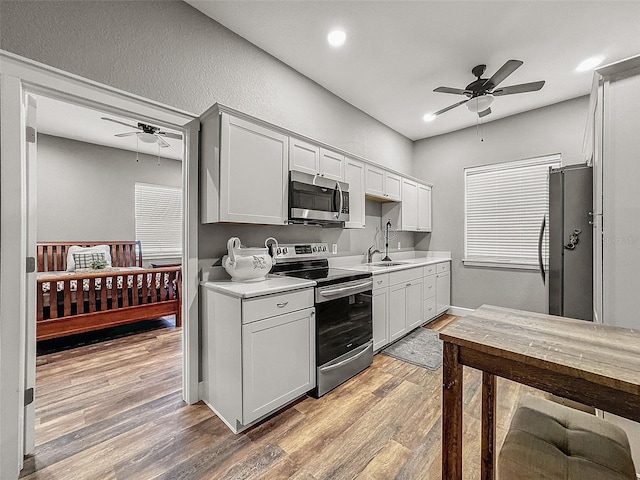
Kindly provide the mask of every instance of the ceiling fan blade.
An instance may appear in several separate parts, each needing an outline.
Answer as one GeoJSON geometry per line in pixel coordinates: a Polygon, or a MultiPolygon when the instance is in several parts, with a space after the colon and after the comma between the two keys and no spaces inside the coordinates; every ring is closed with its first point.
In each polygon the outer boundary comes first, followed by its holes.
{"type": "Polygon", "coordinates": [[[478,117],[481,118],[482,118],[490,114],[491,112],[491,108],[488,108],[481,112],[478,112],[478,117]]]}
{"type": "Polygon", "coordinates": [[[434,92],[443,93],[456,94],[461,95],[465,95],[468,93],[473,93],[462,89],[447,87],[439,87],[435,89],[434,88],[434,92]]]}
{"type": "Polygon", "coordinates": [[[106,117],[101,117],[102,120],[104,120],[120,124],[128,127],[133,128],[140,130],[140,128],[136,125],[132,125],[122,122],[118,120],[113,119],[106,117]]]}
{"type": "Polygon", "coordinates": [[[140,132],[128,132],[124,133],[116,134],[113,136],[120,137],[125,137],[133,135],[136,135],[140,132]]]}
{"type": "Polygon", "coordinates": [[[489,87],[489,89],[494,88],[504,80],[523,64],[523,62],[519,60],[508,60],[492,77],[485,82],[485,86],[489,87]]]}
{"type": "Polygon", "coordinates": [[[466,99],[459,102],[442,109],[438,111],[433,114],[434,116],[438,116],[454,108],[464,104],[468,102],[469,100],[470,99],[466,99]]]}
{"type": "Polygon", "coordinates": [[[170,138],[181,140],[182,139],[182,135],[171,132],[159,131],[158,130],[157,134],[165,137],[170,138]]]}
{"type": "Polygon", "coordinates": [[[501,96],[513,94],[529,92],[536,91],[540,90],[544,85],[546,81],[538,81],[524,84],[520,84],[501,88],[493,91],[492,94],[495,96],[501,96]]]}
{"type": "Polygon", "coordinates": [[[170,144],[165,141],[160,135],[156,134],[154,134],[160,147],[165,148],[170,146],[170,144]]]}

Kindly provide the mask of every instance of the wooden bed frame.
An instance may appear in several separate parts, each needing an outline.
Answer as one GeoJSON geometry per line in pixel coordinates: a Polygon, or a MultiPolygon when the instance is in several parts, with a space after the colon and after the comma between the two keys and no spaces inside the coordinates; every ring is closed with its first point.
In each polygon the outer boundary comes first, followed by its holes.
{"type": "Polygon", "coordinates": [[[139,241],[120,241],[116,242],[50,242],[37,244],[37,264],[38,268],[37,289],[36,337],[38,341],[91,331],[174,314],[177,328],[181,326],[181,266],[142,269],[142,249],[139,241]],[[117,271],[110,270],[75,273],[60,275],[60,271],[65,271],[68,248],[74,245],[87,247],[108,244],[111,249],[112,267],[118,267],[117,271]],[[77,292],[82,292],[80,299],[77,292]],[[131,270],[123,270],[131,266],[131,270]]]}

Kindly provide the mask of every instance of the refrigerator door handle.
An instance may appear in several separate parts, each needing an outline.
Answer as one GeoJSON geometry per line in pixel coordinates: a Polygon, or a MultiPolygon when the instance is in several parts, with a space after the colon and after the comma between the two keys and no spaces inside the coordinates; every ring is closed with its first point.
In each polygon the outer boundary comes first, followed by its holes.
{"type": "Polygon", "coordinates": [[[538,242],[538,257],[540,273],[542,278],[543,284],[546,284],[546,279],[542,251],[544,232],[546,225],[546,214],[543,218],[540,229],[539,237],[538,242]]]}

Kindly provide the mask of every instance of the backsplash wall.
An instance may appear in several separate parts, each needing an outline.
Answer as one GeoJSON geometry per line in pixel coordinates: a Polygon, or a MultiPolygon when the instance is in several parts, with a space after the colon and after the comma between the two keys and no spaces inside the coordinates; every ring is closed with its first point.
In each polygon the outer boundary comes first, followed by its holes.
{"type": "MultiPolygon", "coordinates": [[[[226,242],[231,237],[239,237],[244,246],[263,246],[266,238],[273,237],[280,243],[323,242],[328,243],[330,249],[332,244],[338,244],[338,255],[355,255],[362,254],[377,240],[377,249],[384,250],[384,242],[382,232],[376,237],[377,229],[382,229],[386,220],[382,218],[381,203],[367,200],[365,206],[365,229],[348,229],[326,228],[299,225],[271,226],[236,224],[200,224],[199,229],[199,259],[217,259],[226,254],[226,242]]],[[[414,234],[410,232],[396,232],[396,238],[390,241],[390,252],[397,251],[397,242],[401,241],[402,249],[415,247],[414,234]]]]}

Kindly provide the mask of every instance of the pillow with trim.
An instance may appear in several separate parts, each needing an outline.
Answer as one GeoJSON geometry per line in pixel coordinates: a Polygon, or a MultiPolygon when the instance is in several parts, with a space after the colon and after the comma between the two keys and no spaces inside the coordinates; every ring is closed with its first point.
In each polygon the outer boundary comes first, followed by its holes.
{"type": "Polygon", "coordinates": [[[107,263],[107,267],[112,267],[112,260],[110,252],[110,246],[105,244],[106,245],[99,245],[91,247],[82,247],[75,245],[71,246],[67,251],[67,266],[66,271],[71,272],[75,271],[76,269],[74,258],[74,254],[81,254],[104,253],[104,259],[107,263]]]}

